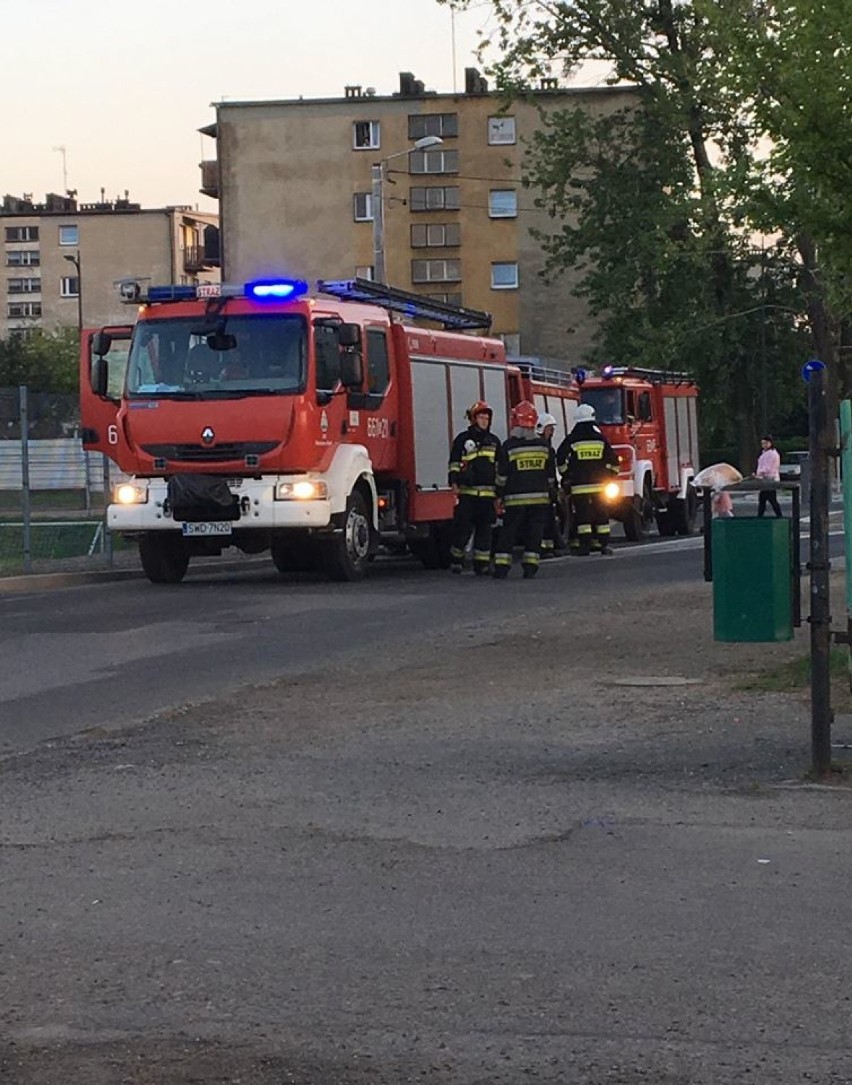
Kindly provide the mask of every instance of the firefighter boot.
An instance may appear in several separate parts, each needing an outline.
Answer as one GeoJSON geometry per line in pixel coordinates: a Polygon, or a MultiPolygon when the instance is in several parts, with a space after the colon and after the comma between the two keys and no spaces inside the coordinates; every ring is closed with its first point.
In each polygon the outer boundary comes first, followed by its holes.
{"type": "Polygon", "coordinates": [[[523,570],[523,579],[531,579],[535,577],[538,571],[538,566],[531,564],[525,564],[522,566],[523,570]]]}

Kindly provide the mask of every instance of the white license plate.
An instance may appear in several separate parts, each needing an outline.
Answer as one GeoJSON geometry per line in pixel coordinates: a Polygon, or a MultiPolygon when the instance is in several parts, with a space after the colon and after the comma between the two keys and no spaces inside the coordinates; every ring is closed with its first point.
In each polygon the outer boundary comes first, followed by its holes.
{"type": "Polygon", "coordinates": [[[212,522],[183,523],[182,528],[182,532],[184,536],[212,536],[231,535],[233,528],[232,522],[228,521],[210,521],[212,522]]]}

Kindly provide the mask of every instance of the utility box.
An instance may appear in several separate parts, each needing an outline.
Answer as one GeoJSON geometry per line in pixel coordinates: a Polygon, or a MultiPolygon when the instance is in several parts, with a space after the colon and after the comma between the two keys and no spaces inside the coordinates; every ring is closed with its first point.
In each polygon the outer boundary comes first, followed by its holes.
{"type": "Polygon", "coordinates": [[[714,639],[723,642],[773,642],[789,640],[793,637],[794,611],[793,592],[798,580],[793,574],[793,558],[791,540],[791,520],[784,518],[733,517],[713,519],[711,529],[714,617],[714,639]]]}

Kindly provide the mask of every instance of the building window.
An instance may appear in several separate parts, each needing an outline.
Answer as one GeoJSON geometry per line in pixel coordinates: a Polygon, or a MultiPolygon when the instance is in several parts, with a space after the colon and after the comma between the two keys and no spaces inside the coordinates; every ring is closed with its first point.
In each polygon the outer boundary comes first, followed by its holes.
{"type": "Polygon", "coordinates": [[[490,190],[489,195],[489,217],[494,218],[515,218],[518,212],[517,193],[514,189],[502,189],[500,190],[490,190]]]}
{"type": "Polygon", "coordinates": [[[494,289],[516,289],[518,286],[518,265],[514,262],[495,262],[491,264],[491,287],[494,289]]]}
{"type": "Polygon", "coordinates": [[[354,193],[353,201],[354,213],[354,221],[359,222],[373,221],[372,193],[366,192],[354,193]]]}
{"type": "Polygon", "coordinates": [[[9,318],[41,317],[42,313],[42,306],[40,302],[21,302],[7,304],[7,317],[9,318]]]}
{"type": "Polygon", "coordinates": [[[73,277],[63,277],[60,281],[60,296],[64,298],[74,298],[79,296],[79,278],[75,276],[73,277]]]}
{"type": "Polygon", "coordinates": [[[411,247],[456,247],[460,245],[460,225],[456,223],[444,224],[433,224],[415,224],[411,226],[411,247]]]}
{"type": "Polygon", "coordinates": [[[412,272],[412,282],[417,283],[452,281],[457,281],[461,280],[460,261],[439,259],[435,260],[413,260],[411,264],[412,272]]]}
{"type": "Polygon", "coordinates": [[[439,210],[456,210],[460,209],[459,186],[445,186],[423,187],[410,187],[409,198],[409,208],[411,212],[417,212],[439,210]]]}
{"type": "Polygon", "coordinates": [[[75,225],[59,225],[59,242],[60,246],[75,246],[79,244],[78,227],[75,225]]]}
{"type": "Polygon", "coordinates": [[[370,281],[373,281],[374,277],[374,265],[357,265],[355,271],[355,277],[363,279],[370,281]]]}
{"type": "Polygon", "coordinates": [[[385,331],[367,329],[367,338],[368,393],[383,396],[390,382],[390,368],[385,331]]]}
{"type": "Polygon", "coordinates": [[[5,239],[6,243],[37,241],[39,238],[39,226],[15,226],[15,227],[5,227],[5,239]]]}
{"type": "Polygon", "coordinates": [[[410,140],[416,140],[428,136],[438,136],[442,138],[458,137],[458,114],[453,113],[445,114],[428,114],[408,115],[408,136],[410,140]]]}
{"type": "Polygon", "coordinates": [[[355,121],[353,124],[353,149],[378,149],[380,146],[380,123],[377,121],[355,121]]]}
{"type": "Polygon", "coordinates": [[[41,282],[40,278],[15,278],[7,280],[7,291],[9,294],[32,293],[37,293],[41,291],[41,282]]]}
{"type": "Polygon", "coordinates": [[[493,145],[505,145],[516,144],[516,129],[514,116],[493,116],[488,118],[488,144],[493,145]]]}
{"type": "Polygon", "coordinates": [[[431,293],[424,295],[431,299],[459,307],[462,305],[462,294],[459,292],[451,292],[447,293],[431,293]]]}
{"type": "Polygon", "coordinates": [[[38,267],[40,264],[40,255],[38,251],[32,250],[9,250],[7,253],[6,265],[12,267],[38,267]]]}
{"type": "Polygon", "coordinates": [[[409,172],[413,174],[435,174],[458,173],[458,150],[436,150],[413,151],[409,157],[409,172]]]}

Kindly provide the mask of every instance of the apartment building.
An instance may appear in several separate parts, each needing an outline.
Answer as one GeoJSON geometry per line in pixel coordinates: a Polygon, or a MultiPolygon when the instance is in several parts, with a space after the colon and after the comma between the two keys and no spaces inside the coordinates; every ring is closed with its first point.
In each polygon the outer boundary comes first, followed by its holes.
{"type": "Polygon", "coordinates": [[[216,157],[201,163],[203,193],[218,198],[222,227],[223,278],[231,282],[285,273],[309,280],[374,276],[374,165],[381,164],[385,279],[392,285],[487,311],[493,314],[493,328],[515,352],[580,361],[594,341],[597,324],[571,290],[577,276],[567,275],[548,285],[541,276],[545,258],[530,229],[554,230],[554,221],[535,206],[535,193],[520,185],[525,142],[540,123],[539,106],[551,111],[579,106],[593,113],[611,111],[635,102],[635,92],[625,88],[561,89],[550,79],[529,98],[506,104],[474,69],[467,69],[464,94],[430,92],[409,73],[401,73],[398,92],[384,96],[358,86],[348,86],[340,98],[216,103],[216,121],[200,131],[216,141],[216,157]],[[414,142],[433,136],[432,146],[412,151],[414,142]]]}
{"type": "Polygon", "coordinates": [[[34,203],[31,197],[4,197],[0,206],[0,238],[2,242],[2,306],[0,310],[0,339],[12,332],[40,328],[49,332],[62,327],[92,327],[128,321],[127,308],[119,303],[116,281],[134,276],[157,282],[187,282],[218,279],[218,216],[181,206],[148,209],[125,198],[107,202],[102,191],[100,203],[78,203],[74,196],[48,195],[43,203],[34,203]]]}

